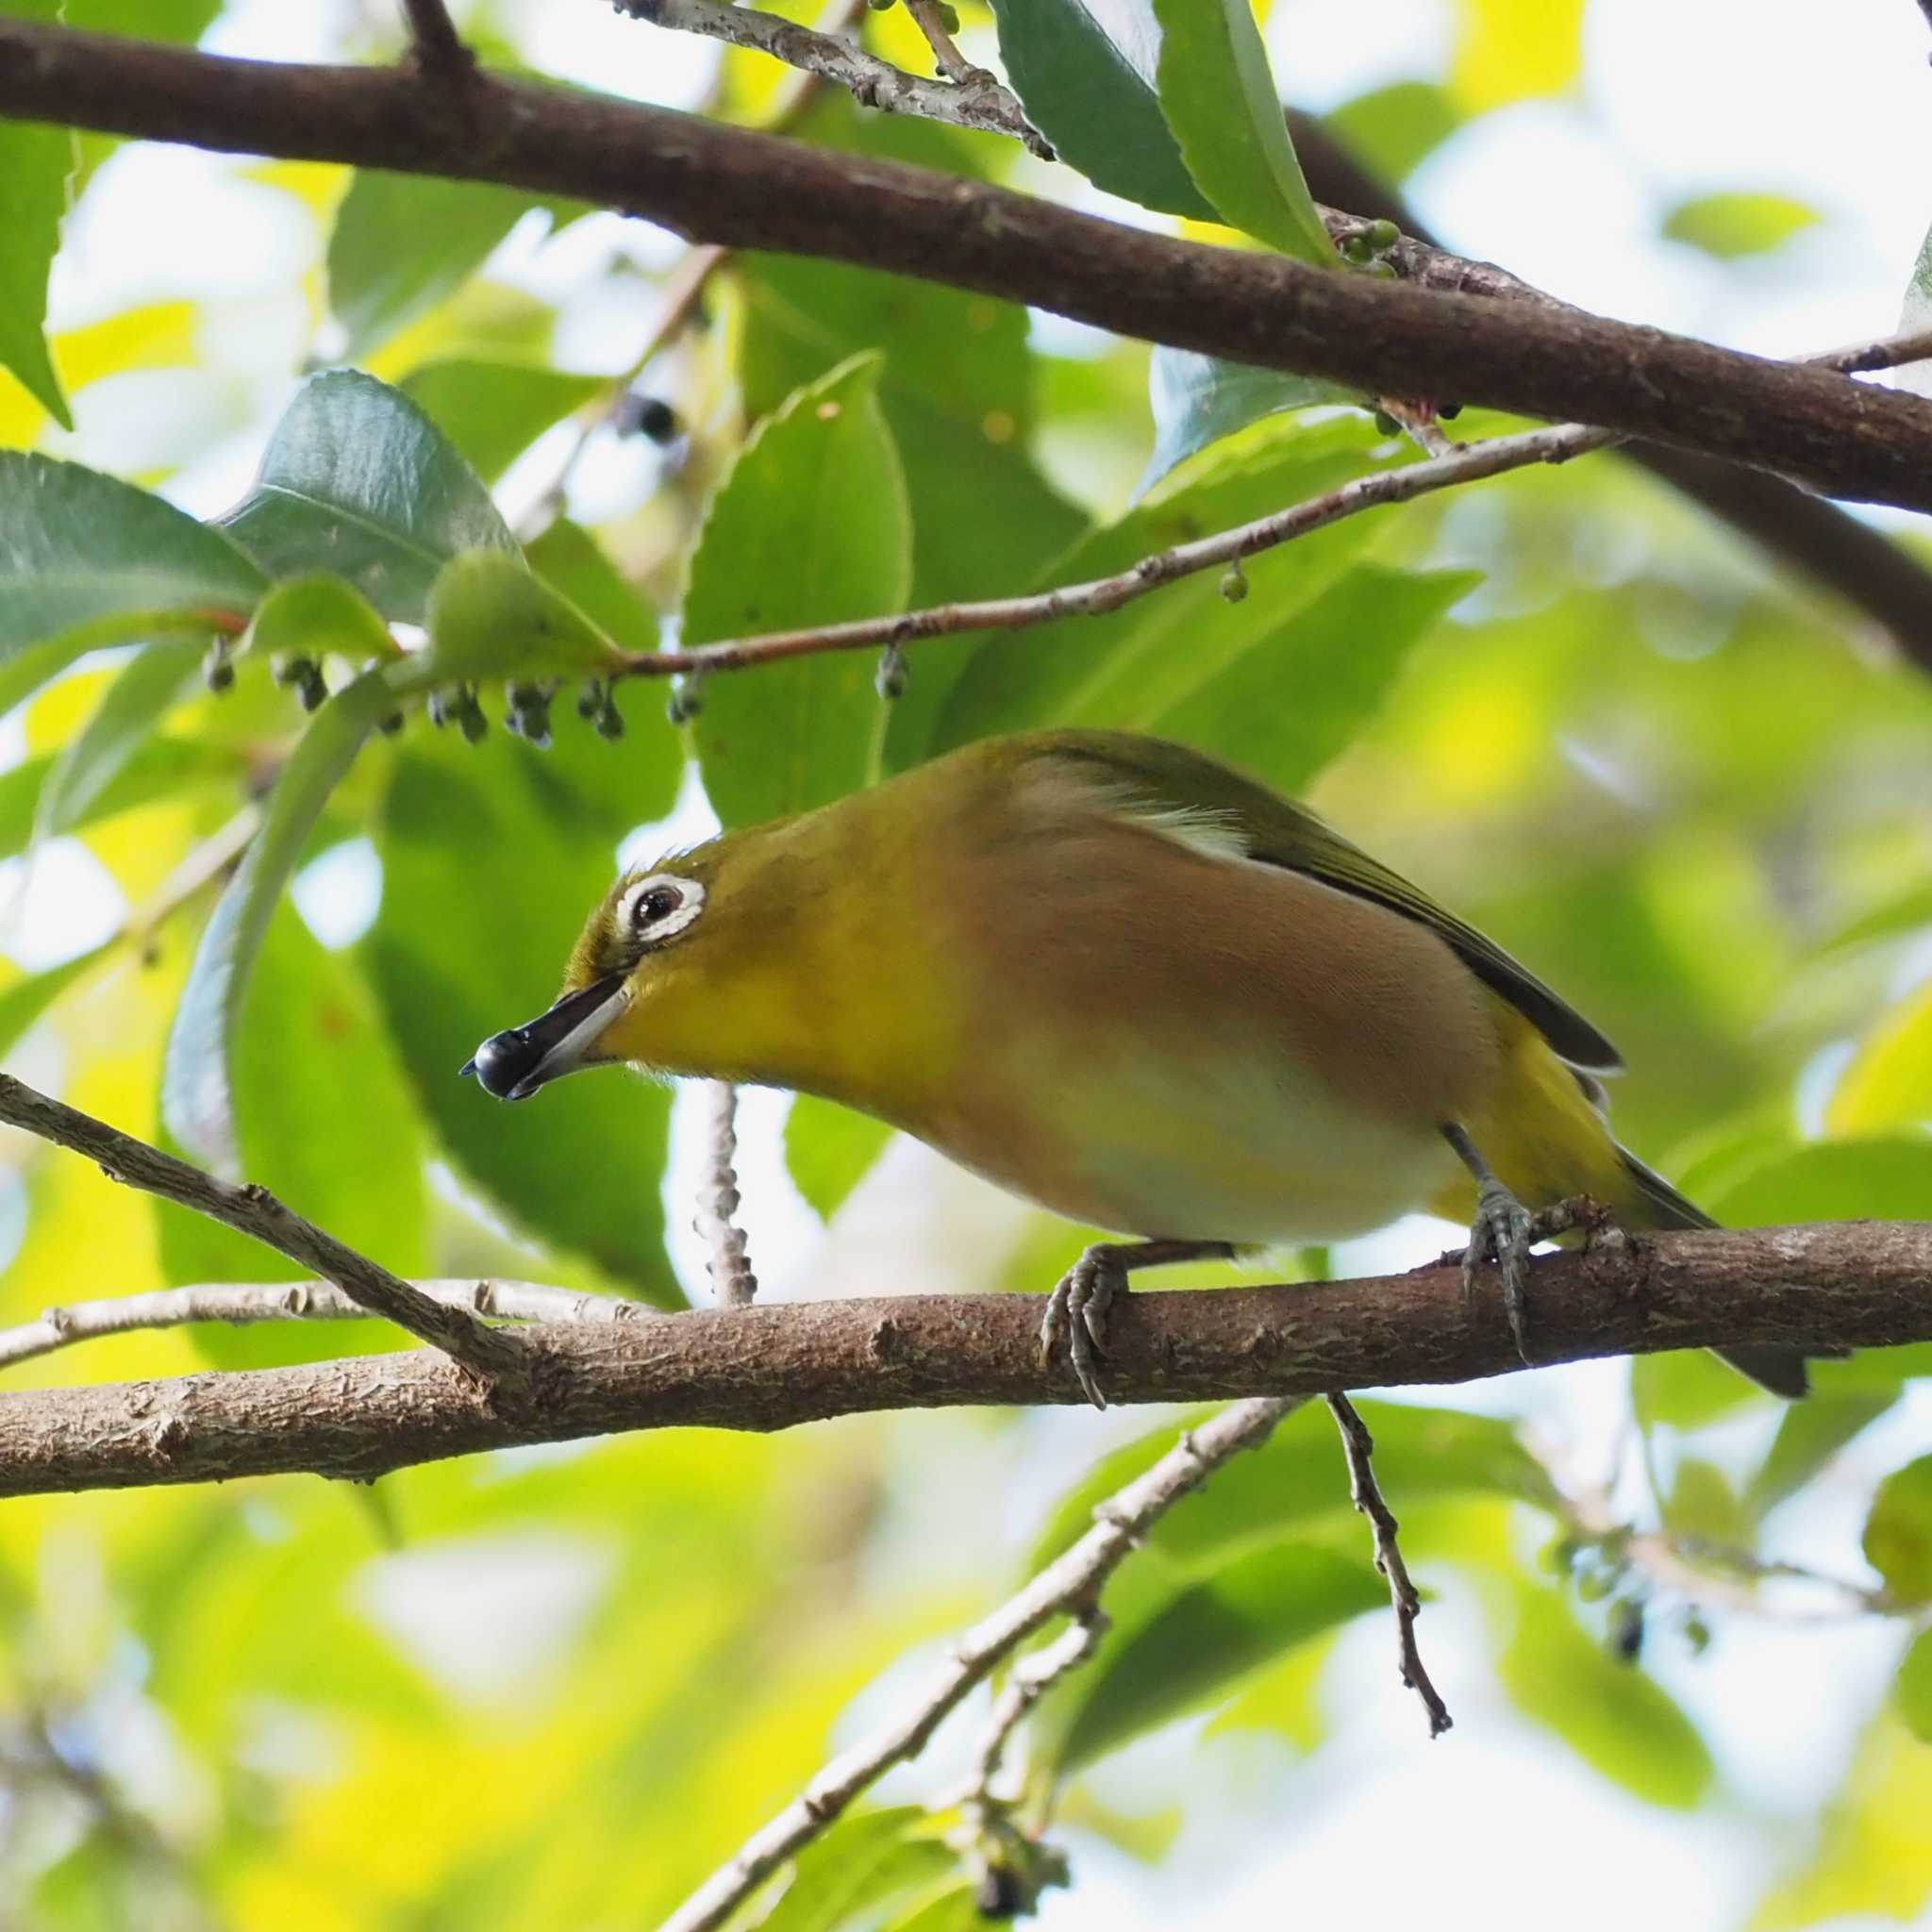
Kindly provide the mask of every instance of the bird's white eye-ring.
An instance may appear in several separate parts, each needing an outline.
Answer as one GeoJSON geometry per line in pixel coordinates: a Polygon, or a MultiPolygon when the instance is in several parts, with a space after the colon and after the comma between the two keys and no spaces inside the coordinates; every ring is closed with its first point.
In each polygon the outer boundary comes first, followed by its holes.
{"type": "Polygon", "coordinates": [[[704,888],[695,881],[665,874],[654,874],[626,885],[618,902],[618,923],[630,939],[655,944],[671,938],[690,926],[701,913],[705,901],[704,888]]]}

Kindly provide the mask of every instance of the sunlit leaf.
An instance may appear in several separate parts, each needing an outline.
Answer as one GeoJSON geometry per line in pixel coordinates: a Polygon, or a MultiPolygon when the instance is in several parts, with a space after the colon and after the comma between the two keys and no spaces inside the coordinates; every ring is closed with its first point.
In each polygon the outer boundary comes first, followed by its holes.
{"type": "Polygon", "coordinates": [[[800,1095],[794,1099],[787,1117],[784,1139],[787,1167],[799,1191],[823,1219],[829,1220],[849,1193],[870,1169],[891,1136],[891,1129],[881,1122],[813,1096],[800,1095]]]}
{"type": "Polygon", "coordinates": [[[1462,0],[1457,10],[1460,31],[1454,63],[1453,92],[1469,110],[1483,110],[1529,96],[1560,93],[1573,84],[1580,69],[1583,0],[1462,0]]]}
{"type": "Polygon", "coordinates": [[[1862,1545],[1867,1559],[1883,1578],[1890,1594],[1906,1603],[1932,1602],[1932,1456],[1924,1456],[1889,1474],[1879,1486],[1864,1526],[1862,1545]]]}
{"type": "Polygon", "coordinates": [[[1714,192],[1680,201],[1665,217],[1661,232],[1668,239],[1685,242],[1722,261],[1774,252],[1800,232],[1817,225],[1821,218],[1813,208],[1789,197],[1771,193],[1714,192]]]}
{"type": "Polygon", "coordinates": [[[1459,125],[1462,119],[1450,94],[1435,83],[1404,79],[1356,96],[1324,115],[1324,125],[1362,164],[1391,184],[1398,184],[1459,125]]]}
{"type": "Polygon", "coordinates": [[[1932,1122],[1932,982],[1927,983],[1881,1018],[1843,1074],[1827,1106],[1826,1124],[1833,1133],[1843,1135],[1872,1134],[1932,1122]]]}
{"type": "Polygon", "coordinates": [[[1906,1725],[1922,1743],[1932,1744],[1932,1629],[1922,1629],[1908,1646],[1893,1683],[1893,1704],[1906,1725]]]}
{"type": "Polygon", "coordinates": [[[956,1860],[931,1831],[929,1816],[916,1806],[858,1812],[841,1820],[796,1857],[791,1880],[773,1910],[759,1922],[761,1932],[833,1932],[861,1912],[876,1911],[918,1884],[944,1874],[956,1860]]]}

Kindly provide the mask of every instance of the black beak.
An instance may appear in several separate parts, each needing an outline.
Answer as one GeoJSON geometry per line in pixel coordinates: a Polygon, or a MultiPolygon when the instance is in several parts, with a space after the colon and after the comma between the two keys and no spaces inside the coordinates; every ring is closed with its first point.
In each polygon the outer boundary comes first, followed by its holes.
{"type": "Polygon", "coordinates": [[[547,1082],[586,1064],[586,1052],[625,1001],[624,975],[612,974],[563,998],[533,1021],[489,1037],[459,1071],[459,1077],[474,1075],[487,1093],[503,1100],[525,1099],[547,1082]]]}

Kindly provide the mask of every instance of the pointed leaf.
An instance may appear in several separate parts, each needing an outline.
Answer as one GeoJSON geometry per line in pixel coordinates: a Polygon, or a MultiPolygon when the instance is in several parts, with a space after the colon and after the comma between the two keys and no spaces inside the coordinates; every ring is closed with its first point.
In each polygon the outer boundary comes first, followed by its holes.
{"type": "Polygon", "coordinates": [[[1886,1014],[1858,1049],[1827,1104],[1826,1125],[1835,1135],[1869,1134],[1932,1123],[1932,983],[1925,984],[1886,1014]]]}
{"type": "Polygon", "coordinates": [[[812,1842],[794,1861],[792,1877],[772,1910],[759,1923],[759,1932],[835,1932],[859,1913],[875,1911],[919,1884],[944,1875],[958,1861],[933,1831],[930,1817],[918,1807],[903,1807],[847,1815],[812,1842]]]}
{"type": "Polygon", "coordinates": [[[787,1166],[799,1191],[823,1219],[829,1221],[853,1189],[875,1162],[893,1132],[883,1123],[819,1098],[802,1094],[795,1097],[786,1119],[784,1141],[787,1166]]]}
{"type": "Polygon", "coordinates": [[[1808,206],[1783,195],[1752,192],[1715,192],[1680,201],[1665,218],[1661,231],[1666,238],[1686,243],[1719,260],[1729,260],[1775,251],[1797,234],[1819,224],[1821,217],[1808,206]]]}
{"type": "MultiPolygon", "coordinates": [[[[9,371],[63,428],[72,430],[73,421],[48,352],[44,329],[48,280],[66,205],[68,176],[75,165],[75,136],[65,127],[29,121],[0,120],[0,235],[6,238],[0,252],[0,367],[9,371]]],[[[57,18],[60,10],[53,0],[27,0],[12,9],[44,21],[57,18]]]]}

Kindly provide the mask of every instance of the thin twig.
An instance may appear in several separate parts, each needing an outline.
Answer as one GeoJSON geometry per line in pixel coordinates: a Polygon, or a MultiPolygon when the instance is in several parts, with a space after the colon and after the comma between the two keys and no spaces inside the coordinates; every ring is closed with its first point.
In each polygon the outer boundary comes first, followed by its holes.
{"type": "MultiPolygon", "coordinates": [[[[46,1308],[35,1321],[0,1331],[0,1369],[65,1348],[117,1334],[213,1323],[238,1325],[277,1321],[368,1319],[372,1311],[328,1282],[313,1281],[278,1283],[212,1283],[79,1301],[46,1308]]],[[[641,1302],[531,1282],[460,1277],[418,1279],[411,1285],[432,1300],[483,1318],[527,1322],[609,1322],[658,1312],[641,1302]]]]}
{"type": "Polygon", "coordinates": [[[986,72],[965,59],[954,41],[940,12],[937,0],[902,0],[905,7],[930,48],[940,74],[957,86],[975,86],[992,79],[986,72]]]}
{"type": "Polygon", "coordinates": [[[1108,1619],[1096,1604],[1073,1607],[1070,1625],[1057,1638],[1017,1661],[996,1699],[975,1757],[974,1774],[960,1803],[969,1809],[999,1804],[991,1792],[1013,1733],[1046,1690],[1091,1657],[1108,1627],[1108,1619]]]}
{"type": "Polygon", "coordinates": [[[1096,1508],[1094,1526],[1010,1599],[956,1641],[947,1659],[908,1710],[890,1720],[824,1766],[797,1799],[760,1830],[664,1922],[660,1932],[711,1932],[789,1857],[825,1830],[854,1800],[892,1765],[916,1756],[960,1700],[1032,1633],[1055,1616],[1096,1600],[1108,1579],[1156,1521],[1238,1451],[1260,1444],[1298,1402],[1285,1398],[1258,1398],[1232,1405],[1181,1439],[1157,1464],[1096,1508]]]}
{"type": "MultiPolygon", "coordinates": [[[[1539,463],[1561,463],[1620,442],[1617,432],[1569,423],[1453,447],[1445,455],[1353,479],[1330,491],[1233,528],[1152,554],[1119,573],[1037,593],[937,606],[827,625],[724,640],[681,651],[633,653],[625,658],[619,675],[659,676],[738,670],[790,658],[881,646],[902,647],[930,639],[990,630],[1019,630],[1072,617],[1106,614],[1191,574],[1229,565],[1360,513],[1539,463]]],[[[1932,331],[1922,331],[1798,358],[1816,367],[1847,373],[1886,367],[1932,356],[1932,331]]]]}
{"type": "Polygon", "coordinates": [[[263,1242],[330,1281],[369,1312],[385,1318],[442,1351],[484,1383],[520,1382],[527,1365],[518,1338],[485,1326],[465,1311],[441,1303],[352,1249],[289,1208],[259,1184],[225,1182],[44,1094],[11,1076],[0,1074],[0,1121],[94,1159],[108,1177],[175,1202],[263,1242]]]}
{"type": "Polygon", "coordinates": [[[1324,1397],[1337,1424],[1349,1471],[1351,1501],[1372,1526],[1375,1566],[1388,1582],[1396,1621],[1401,1680],[1417,1693],[1427,1713],[1432,1740],[1453,1727],[1450,1713],[1426,1673],[1415,1637],[1415,1624],[1423,1605],[1400,1553],[1397,1521],[1382,1496],[1373,1470],[1373,1438],[1348,1396],[1337,1391],[1324,1397]]]}
{"type": "Polygon", "coordinates": [[[846,88],[862,106],[1019,139],[1041,158],[1055,158],[1050,145],[1030,126],[1013,95],[986,75],[971,86],[913,75],[839,38],[727,0],[614,0],[621,10],[662,27],[687,31],[755,50],[846,88]]]}
{"type": "Polygon", "coordinates": [[[749,1307],[756,1298],[757,1281],[749,1260],[746,1237],[735,1219],[740,1201],[735,1167],[737,1089],[730,1081],[708,1080],[700,1084],[705,1110],[706,1174],[699,1189],[694,1228],[706,1242],[714,1299],[721,1307],[749,1307]]]}
{"type": "Polygon", "coordinates": [[[409,58],[423,74],[438,75],[448,81],[460,82],[474,70],[474,57],[459,38],[442,0],[402,0],[410,36],[409,58]]]}

